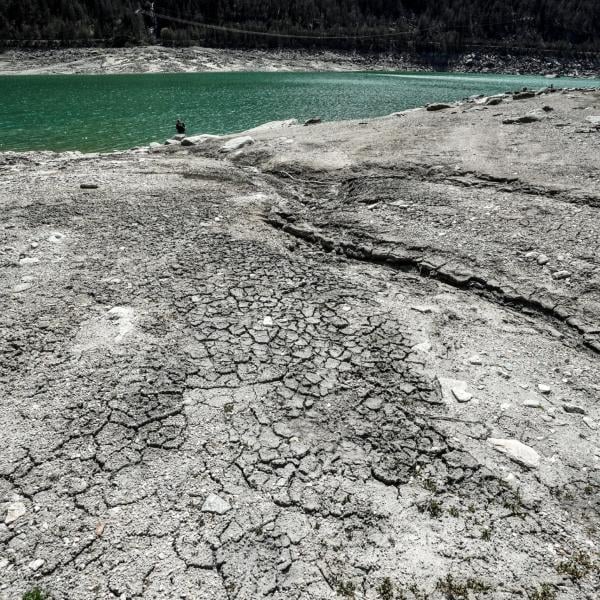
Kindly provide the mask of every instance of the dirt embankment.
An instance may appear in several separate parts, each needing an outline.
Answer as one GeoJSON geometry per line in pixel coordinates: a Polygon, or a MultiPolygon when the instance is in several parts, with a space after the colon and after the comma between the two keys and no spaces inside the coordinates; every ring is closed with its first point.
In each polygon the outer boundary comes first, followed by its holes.
{"type": "Polygon", "coordinates": [[[37,587],[56,599],[386,599],[594,600],[600,585],[598,530],[600,523],[600,252],[600,92],[569,92],[506,96],[402,113],[368,121],[295,126],[287,123],[258,128],[244,138],[207,139],[112,155],[0,154],[0,275],[4,292],[0,300],[0,519],[0,599],[12,600],[37,587]]]}
{"type": "Polygon", "coordinates": [[[131,48],[81,48],[46,50],[10,50],[0,53],[0,74],[99,74],[165,72],[262,71],[319,71],[392,70],[415,71],[447,70],[460,72],[522,74],[585,77],[596,77],[600,75],[600,60],[590,55],[569,59],[547,56],[502,55],[483,51],[458,55],[442,62],[436,57],[413,55],[369,55],[328,51],[315,52],[286,50],[271,51],[216,49],[199,47],[175,48],[150,46],[131,48]]]}

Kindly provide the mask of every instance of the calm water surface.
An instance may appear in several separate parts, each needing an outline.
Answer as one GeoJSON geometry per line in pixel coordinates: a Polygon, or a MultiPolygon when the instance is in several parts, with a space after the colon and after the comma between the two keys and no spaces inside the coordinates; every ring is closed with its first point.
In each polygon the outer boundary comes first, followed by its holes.
{"type": "Polygon", "coordinates": [[[174,134],[174,121],[179,117],[187,123],[188,134],[199,133],[223,134],[247,129],[268,121],[291,118],[305,119],[315,115],[327,120],[363,118],[383,115],[435,101],[449,101],[461,99],[473,94],[492,94],[525,87],[540,88],[552,83],[556,86],[600,86],[600,80],[559,79],[551,82],[542,77],[487,75],[390,73],[211,73],[189,74],[0,76],[0,150],[62,150],[105,151],[129,148],[156,140],[161,142],[174,134]]]}

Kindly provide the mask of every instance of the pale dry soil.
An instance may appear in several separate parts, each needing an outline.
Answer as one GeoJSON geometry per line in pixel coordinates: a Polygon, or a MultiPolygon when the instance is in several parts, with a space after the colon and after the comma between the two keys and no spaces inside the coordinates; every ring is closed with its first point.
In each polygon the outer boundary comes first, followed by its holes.
{"type": "Polygon", "coordinates": [[[587,117],[600,115],[600,93],[564,92],[487,106],[472,102],[436,112],[420,110],[369,121],[253,130],[254,143],[230,154],[219,152],[224,140],[104,156],[48,153],[0,155],[0,433],[0,599],[17,600],[36,586],[55,599],[396,599],[594,600],[600,588],[598,545],[600,474],[600,344],[600,133],[587,117]],[[517,440],[528,448],[524,457],[501,453],[495,440],[517,440]],[[501,121],[533,112],[542,120],[509,126],[501,121]]]}

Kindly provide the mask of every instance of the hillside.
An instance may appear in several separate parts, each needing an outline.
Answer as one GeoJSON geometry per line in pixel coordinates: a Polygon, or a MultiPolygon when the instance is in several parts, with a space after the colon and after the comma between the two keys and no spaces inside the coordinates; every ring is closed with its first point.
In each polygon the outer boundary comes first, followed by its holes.
{"type": "Polygon", "coordinates": [[[595,0],[414,0],[296,0],[284,3],[273,0],[225,0],[217,2],[163,0],[153,5],[126,0],[4,0],[0,13],[0,44],[7,46],[37,46],[46,44],[83,45],[119,45],[161,42],[167,45],[196,44],[219,47],[255,47],[333,48],[343,50],[383,51],[452,52],[484,46],[528,53],[531,49],[564,53],[600,50],[600,4],[595,0]]]}

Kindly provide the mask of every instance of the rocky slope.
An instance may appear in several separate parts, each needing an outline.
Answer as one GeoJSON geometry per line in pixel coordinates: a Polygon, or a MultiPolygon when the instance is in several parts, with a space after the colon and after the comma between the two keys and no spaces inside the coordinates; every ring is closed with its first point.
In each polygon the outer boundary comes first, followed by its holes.
{"type": "Polygon", "coordinates": [[[526,74],[583,77],[600,77],[600,61],[597,56],[589,54],[574,58],[555,57],[550,55],[534,56],[505,55],[483,50],[450,57],[444,62],[437,56],[402,54],[363,54],[352,52],[278,50],[274,51],[219,49],[199,47],[173,48],[158,46],[129,48],[74,48],[39,50],[8,50],[0,54],[0,74],[97,74],[171,72],[258,71],[321,71],[386,70],[419,71],[445,70],[475,73],[526,74]]]}
{"type": "Polygon", "coordinates": [[[0,270],[2,277],[0,412],[0,599],[13,600],[36,588],[56,599],[143,599],[344,598],[593,600],[599,588],[600,396],[600,215],[600,92],[565,91],[475,99],[464,104],[411,111],[369,121],[294,126],[287,122],[253,130],[246,138],[200,139],[114,155],[1,154],[0,270]]]}

